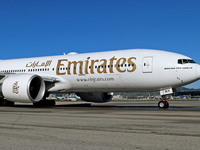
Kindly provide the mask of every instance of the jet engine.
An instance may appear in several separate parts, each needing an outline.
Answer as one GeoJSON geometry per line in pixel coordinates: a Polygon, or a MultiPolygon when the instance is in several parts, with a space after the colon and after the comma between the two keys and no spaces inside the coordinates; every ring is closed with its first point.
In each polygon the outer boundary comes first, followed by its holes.
{"type": "Polygon", "coordinates": [[[4,80],[3,84],[2,85],[2,92],[4,97],[8,100],[16,102],[36,102],[40,101],[43,97],[45,93],[45,84],[43,80],[40,76],[32,74],[16,74],[11,76],[10,76],[4,80]]]}
{"type": "Polygon", "coordinates": [[[78,97],[79,95],[83,101],[91,102],[102,103],[111,101],[113,97],[113,93],[112,92],[108,93],[109,92],[97,93],[90,92],[86,92],[84,93],[77,93],[78,97]]]}

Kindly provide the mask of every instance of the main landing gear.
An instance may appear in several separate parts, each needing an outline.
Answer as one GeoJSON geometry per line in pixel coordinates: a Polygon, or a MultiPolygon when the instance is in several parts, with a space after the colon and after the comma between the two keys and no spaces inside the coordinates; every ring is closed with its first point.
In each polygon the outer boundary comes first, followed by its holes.
{"type": "Polygon", "coordinates": [[[55,106],[55,101],[53,100],[41,100],[41,101],[33,103],[33,106],[36,107],[40,107],[51,106],[55,106]]]}
{"type": "Polygon", "coordinates": [[[158,107],[161,108],[168,108],[169,106],[168,99],[160,99],[158,103],[158,107]]]}
{"type": "Polygon", "coordinates": [[[10,107],[14,106],[14,102],[13,102],[7,100],[2,97],[0,97],[0,106],[12,106],[10,107]]]}
{"type": "Polygon", "coordinates": [[[55,106],[55,104],[56,104],[54,100],[46,100],[46,97],[50,96],[49,95],[49,93],[46,93],[41,101],[35,102],[33,104],[34,107],[40,107],[51,106],[55,106]]]}

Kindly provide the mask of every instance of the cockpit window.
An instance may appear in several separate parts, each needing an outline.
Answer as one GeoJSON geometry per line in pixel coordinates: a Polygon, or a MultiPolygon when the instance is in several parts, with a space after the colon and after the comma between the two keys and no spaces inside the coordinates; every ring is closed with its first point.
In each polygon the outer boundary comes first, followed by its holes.
{"type": "Polygon", "coordinates": [[[178,64],[182,64],[182,59],[179,59],[178,62],[178,64]]]}
{"type": "Polygon", "coordinates": [[[188,60],[189,63],[197,63],[193,60],[188,60]]]}
{"type": "Polygon", "coordinates": [[[183,64],[189,63],[188,62],[188,60],[187,59],[183,59],[183,64]]]}
{"type": "Polygon", "coordinates": [[[193,63],[197,63],[193,60],[189,59],[179,59],[178,62],[178,64],[182,64],[193,63]]]}

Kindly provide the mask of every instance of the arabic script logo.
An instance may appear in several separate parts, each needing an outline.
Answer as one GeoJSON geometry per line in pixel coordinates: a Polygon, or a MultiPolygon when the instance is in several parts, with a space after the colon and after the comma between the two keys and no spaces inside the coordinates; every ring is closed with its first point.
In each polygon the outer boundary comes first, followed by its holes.
{"type": "Polygon", "coordinates": [[[17,80],[13,85],[13,93],[18,94],[19,92],[19,88],[17,80]]]}

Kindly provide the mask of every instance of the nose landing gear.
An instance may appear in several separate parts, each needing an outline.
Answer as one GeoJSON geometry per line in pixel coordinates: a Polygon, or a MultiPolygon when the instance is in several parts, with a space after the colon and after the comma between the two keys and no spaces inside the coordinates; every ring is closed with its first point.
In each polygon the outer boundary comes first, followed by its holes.
{"type": "Polygon", "coordinates": [[[161,99],[158,103],[158,107],[161,108],[168,108],[169,106],[168,99],[161,99]]]}
{"type": "Polygon", "coordinates": [[[167,88],[164,88],[160,90],[160,95],[163,97],[159,100],[158,105],[158,107],[161,108],[168,108],[169,106],[168,100],[172,94],[176,92],[176,89],[171,87],[167,88]]]}

